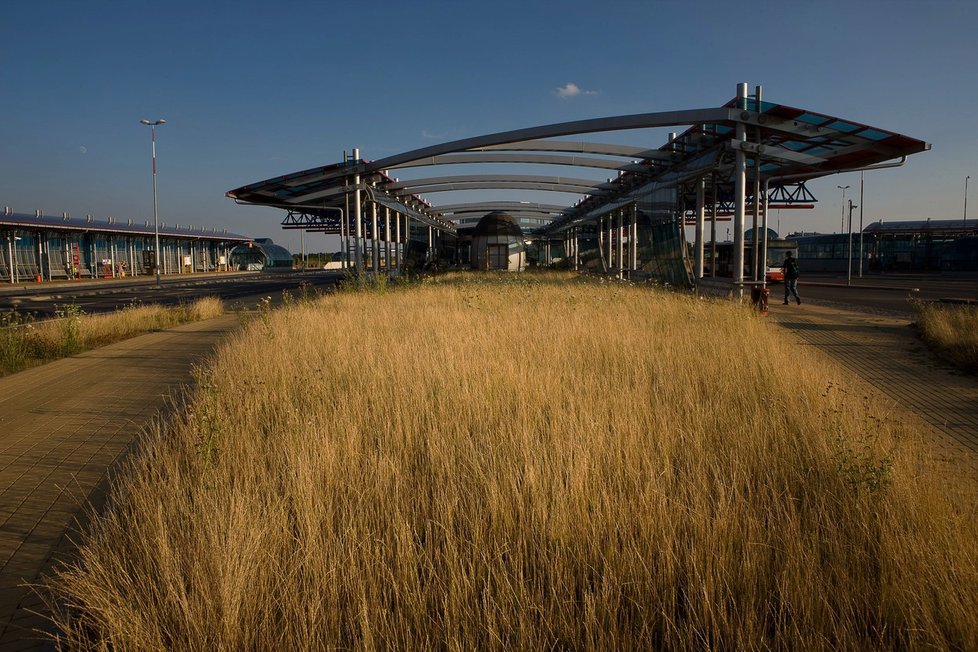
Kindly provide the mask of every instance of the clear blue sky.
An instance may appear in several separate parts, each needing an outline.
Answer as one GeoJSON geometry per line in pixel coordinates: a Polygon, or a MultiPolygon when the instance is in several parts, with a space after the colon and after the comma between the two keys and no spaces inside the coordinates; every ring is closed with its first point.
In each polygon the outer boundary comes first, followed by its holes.
{"type": "MultiPolygon", "coordinates": [[[[968,214],[978,218],[978,3],[973,0],[818,2],[574,1],[250,2],[7,0],[0,11],[0,203],[20,212],[70,213],[142,220],[152,218],[149,129],[139,124],[141,118],[168,120],[158,131],[160,219],[168,224],[201,224],[274,239],[298,251],[298,234],[280,230],[281,211],[234,205],[223,193],[246,183],[341,160],[343,151],[357,146],[368,160],[460,137],[590,117],[717,106],[733,97],[738,81],[764,85],[764,99],[855,120],[929,141],[933,151],[912,156],[906,168],[867,175],[864,221],[962,217],[965,176],[971,174],[968,214]],[[556,92],[571,82],[581,91],[568,98],[556,92]]],[[[840,184],[858,192],[859,175],[840,175],[810,184],[820,202],[814,211],[783,211],[780,230],[838,231],[842,214],[840,184]]],[[[659,132],[625,132],[602,140],[660,146],[666,135],[659,132]]],[[[309,235],[307,251],[334,247],[323,235],[309,235]]]]}

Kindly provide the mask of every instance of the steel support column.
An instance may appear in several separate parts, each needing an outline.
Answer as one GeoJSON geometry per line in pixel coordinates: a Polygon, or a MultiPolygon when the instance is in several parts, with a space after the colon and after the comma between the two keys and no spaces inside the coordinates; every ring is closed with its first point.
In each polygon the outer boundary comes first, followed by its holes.
{"type": "Polygon", "coordinates": [[[385,216],[384,220],[385,228],[384,247],[385,251],[384,256],[384,265],[385,271],[389,274],[391,270],[391,239],[390,208],[385,206],[385,216]]]}
{"type": "MultiPolygon", "coordinates": [[[[736,292],[739,299],[742,295],[742,287],[744,280],[744,234],[745,212],[746,160],[746,155],[742,149],[736,149],[734,176],[735,188],[734,238],[732,263],[733,267],[732,272],[734,283],[737,287],[736,292]]],[[[740,83],[737,87],[738,108],[746,110],[747,88],[747,83],[740,83]]],[[[736,140],[741,141],[746,141],[746,126],[742,123],[738,123],[736,127],[736,140]]]]}
{"type": "Polygon", "coordinates": [[[704,237],[705,215],[705,178],[701,178],[697,180],[696,193],[696,219],[694,244],[695,250],[695,279],[701,279],[704,275],[704,237]]]}
{"type": "Polygon", "coordinates": [[[574,267],[575,271],[578,271],[580,266],[579,247],[579,229],[575,228],[573,231],[574,245],[574,267]]]}
{"type": "Polygon", "coordinates": [[[718,208],[717,183],[717,176],[715,172],[712,176],[712,197],[711,220],[711,277],[715,277],[717,272],[716,232],[716,228],[718,208]]]}
{"type": "Polygon", "coordinates": [[[625,209],[619,207],[618,212],[618,278],[625,278],[625,209]]]}
{"type": "MultiPolygon", "coordinates": [[[[354,208],[355,230],[355,243],[356,249],[354,257],[354,262],[356,274],[359,275],[363,273],[362,246],[363,231],[362,227],[361,210],[360,174],[354,175],[354,208]]],[[[353,148],[353,158],[355,162],[359,160],[359,148],[353,148]]]]}
{"type": "Polygon", "coordinates": [[[376,274],[379,270],[379,251],[380,249],[378,237],[378,225],[377,202],[371,200],[371,269],[376,274]]]}

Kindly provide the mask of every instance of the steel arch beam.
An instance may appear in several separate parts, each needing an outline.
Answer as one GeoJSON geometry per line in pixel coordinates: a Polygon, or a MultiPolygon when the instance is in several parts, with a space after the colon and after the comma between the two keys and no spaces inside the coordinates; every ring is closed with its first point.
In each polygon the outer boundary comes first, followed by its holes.
{"type": "Polygon", "coordinates": [[[384,170],[407,162],[460,151],[526,141],[578,134],[688,125],[725,121],[730,118],[730,110],[726,108],[709,108],[666,112],[638,114],[582,120],[502,132],[458,140],[418,149],[377,160],[364,165],[364,172],[384,170]]]}
{"type": "Polygon", "coordinates": [[[626,163],[617,160],[602,158],[575,156],[565,156],[550,154],[523,154],[499,152],[477,152],[471,153],[447,154],[401,164],[390,169],[403,169],[439,165],[475,164],[488,163],[502,163],[555,165],[594,168],[609,170],[629,171],[640,173],[651,173],[649,167],[640,163],[626,163]]]}
{"type": "Polygon", "coordinates": [[[447,205],[440,205],[437,210],[442,213],[467,212],[483,211],[487,212],[496,211],[518,210],[536,212],[559,212],[568,208],[564,205],[546,204],[531,202],[507,201],[491,201],[487,202],[462,203],[447,205]]]}
{"type": "Polygon", "coordinates": [[[508,151],[565,152],[569,153],[594,154],[623,157],[631,159],[642,159],[660,161],[672,160],[674,154],[660,150],[625,145],[579,141],[530,140],[484,147],[476,147],[465,150],[473,152],[508,151]]]}
{"type": "Polygon", "coordinates": [[[430,186],[414,187],[396,191],[392,194],[401,195],[422,194],[453,191],[495,189],[535,190],[575,194],[604,195],[607,191],[599,188],[576,185],[519,181],[493,181],[481,182],[473,181],[469,182],[439,184],[430,186]]]}
{"type": "Polygon", "coordinates": [[[485,174],[477,175],[459,175],[423,178],[386,183],[381,186],[384,190],[391,191],[414,189],[422,187],[473,182],[532,182],[536,183],[578,186],[584,189],[597,188],[606,188],[608,183],[598,180],[542,175],[513,175],[501,174],[497,175],[485,174]]]}

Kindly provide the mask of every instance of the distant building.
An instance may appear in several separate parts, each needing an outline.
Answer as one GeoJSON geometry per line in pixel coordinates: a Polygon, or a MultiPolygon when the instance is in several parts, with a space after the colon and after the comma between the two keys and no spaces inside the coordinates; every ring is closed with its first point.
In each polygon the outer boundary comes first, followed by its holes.
{"type": "Polygon", "coordinates": [[[230,262],[233,269],[258,271],[270,269],[280,270],[285,269],[292,269],[293,265],[292,254],[284,247],[274,244],[270,238],[260,238],[238,246],[230,251],[230,262]]]}
{"type": "Polygon", "coordinates": [[[522,271],[526,264],[526,247],[522,230],[516,220],[505,212],[495,211],[485,215],[472,230],[470,256],[472,269],[487,270],[522,271]]]}
{"type": "MultiPolygon", "coordinates": [[[[126,277],[154,274],[156,251],[156,227],[150,222],[111,218],[98,220],[93,216],[73,217],[68,214],[46,215],[39,211],[32,213],[17,213],[8,207],[0,215],[0,281],[10,283],[32,281],[126,277]]],[[[162,275],[219,271],[228,270],[228,252],[233,246],[251,239],[220,229],[191,225],[168,225],[162,222],[159,226],[159,268],[162,275]]]]}
{"type": "Polygon", "coordinates": [[[928,220],[875,222],[864,228],[862,232],[831,234],[792,234],[787,237],[798,244],[799,259],[805,271],[846,272],[850,267],[855,270],[859,269],[860,251],[864,270],[872,272],[900,271],[905,272],[936,271],[978,271],[978,220],[953,219],[949,220],[928,220]]]}

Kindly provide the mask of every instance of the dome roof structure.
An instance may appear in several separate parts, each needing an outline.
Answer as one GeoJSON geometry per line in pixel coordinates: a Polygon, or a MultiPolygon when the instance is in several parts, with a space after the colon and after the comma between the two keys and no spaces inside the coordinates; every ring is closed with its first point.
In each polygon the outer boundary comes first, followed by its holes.
{"type": "Polygon", "coordinates": [[[507,213],[500,211],[495,211],[487,214],[481,219],[472,231],[473,237],[484,236],[505,236],[522,239],[523,232],[515,218],[507,213]]]}

